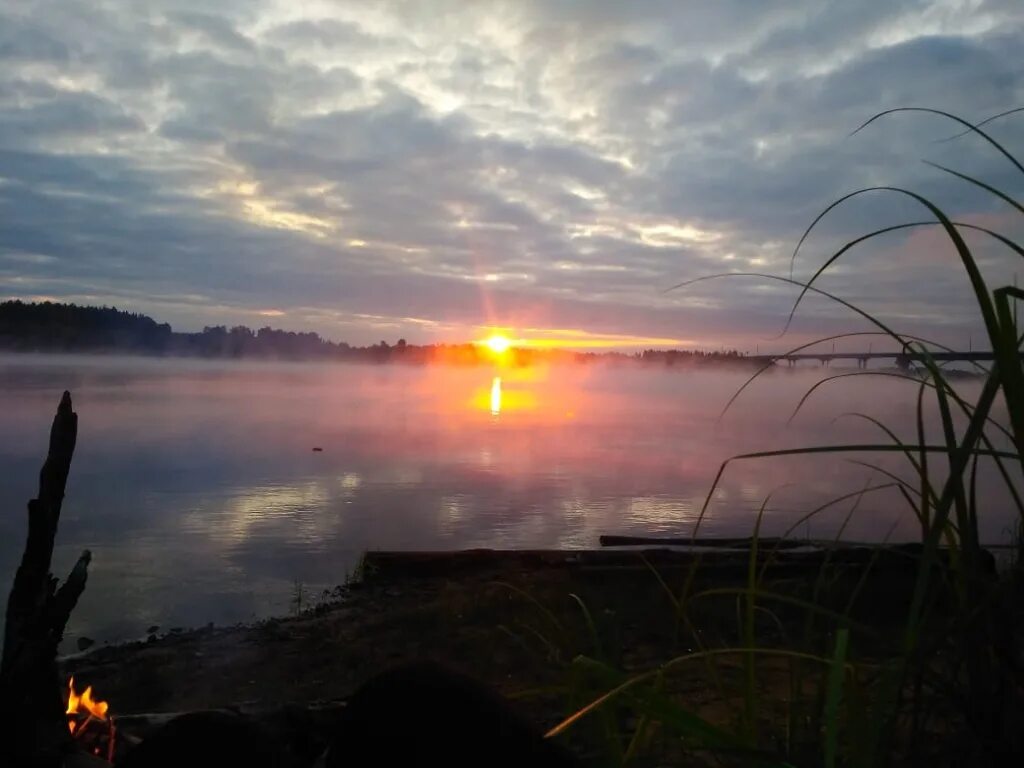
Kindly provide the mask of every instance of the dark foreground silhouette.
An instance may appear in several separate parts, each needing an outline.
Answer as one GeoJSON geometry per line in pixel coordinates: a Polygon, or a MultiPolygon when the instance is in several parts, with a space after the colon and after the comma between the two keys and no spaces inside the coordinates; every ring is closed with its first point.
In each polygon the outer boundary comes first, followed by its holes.
{"type": "MultiPolygon", "coordinates": [[[[545,739],[500,696],[474,679],[432,663],[418,663],[398,667],[369,680],[354,694],[339,722],[325,761],[326,768],[361,766],[409,766],[418,765],[568,768],[579,763],[559,745],[545,739]]],[[[248,768],[281,768],[288,764],[282,749],[269,734],[244,717],[224,712],[205,712],[180,716],[145,740],[118,764],[124,768],[204,767],[244,765],[248,768]]]]}

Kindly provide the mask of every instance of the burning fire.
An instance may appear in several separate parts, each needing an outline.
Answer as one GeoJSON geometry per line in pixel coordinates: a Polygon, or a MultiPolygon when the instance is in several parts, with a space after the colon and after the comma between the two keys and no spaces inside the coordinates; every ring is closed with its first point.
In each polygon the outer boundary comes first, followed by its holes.
{"type": "Polygon", "coordinates": [[[80,694],[76,693],[74,686],[74,680],[72,676],[69,681],[68,702],[66,713],[69,717],[68,723],[70,731],[73,735],[78,727],[78,719],[74,716],[86,714],[86,724],[90,719],[107,720],[108,703],[104,701],[94,701],[92,697],[92,690],[91,686],[86,687],[85,691],[80,694]]]}
{"type": "Polygon", "coordinates": [[[68,702],[66,712],[69,730],[73,739],[77,742],[78,748],[99,757],[105,756],[108,763],[114,763],[116,737],[116,729],[113,716],[108,716],[109,702],[93,700],[92,686],[88,686],[81,694],[77,693],[74,686],[74,678],[70,677],[68,685],[68,702]]]}

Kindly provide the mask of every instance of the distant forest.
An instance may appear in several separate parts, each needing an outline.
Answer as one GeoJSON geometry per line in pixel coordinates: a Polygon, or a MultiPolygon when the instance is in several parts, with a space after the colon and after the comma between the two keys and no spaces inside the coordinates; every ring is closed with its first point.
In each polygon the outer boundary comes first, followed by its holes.
{"type": "MultiPolygon", "coordinates": [[[[473,343],[460,344],[413,345],[400,338],[393,344],[383,341],[375,345],[361,347],[329,341],[312,332],[292,332],[265,327],[255,330],[242,326],[209,326],[196,333],[175,332],[169,324],[157,322],[148,316],[107,307],[93,307],[49,302],[37,303],[7,301],[0,304],[0,350],[21,352],[132,354],[136,355],[295,360],[321,360],[418,363],[439,362],[468,365],[493,362],[493,353],[473,343]]],[[[647,350],[631,354],[616,352],[597,353],[513,348],[507,354],[510,365],[525,365],[542,361],[591,362],[601,360],[669,365],[703,363],[749,363],[737,351],[717,352],[647,350]]]]}

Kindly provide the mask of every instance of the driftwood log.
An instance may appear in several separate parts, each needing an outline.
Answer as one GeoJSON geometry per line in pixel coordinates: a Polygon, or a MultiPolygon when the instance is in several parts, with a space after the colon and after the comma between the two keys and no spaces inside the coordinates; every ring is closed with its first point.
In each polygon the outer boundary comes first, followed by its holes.
{"type": "MultiPolygon", "coordinates": [[[[749,550],[756,541],[749,537],[732,538],[710,537],[695,538],[682,536],[678,537],[664,537],[617,535],[601,535],[598,540],[601,547],[648,546],[677,546],[693,548],[734,549],[749,550]]],[[[756,542],[759,548],[780,550],[787,549],[803,549],[833,545],[835,543],[798,539],[759,537],[756,542]]],[[[845,541],[844,546],[848,547],[855,545],[845,541]]],[[[859,544],[855,546],[869,546],[859,544]]]]}
{"type": "Polygon", "coordinates": [[[28,502],[28,533],[24,550],[7,603],[3,651],[0,661],[0,765],[48,768],[60,766],[71,742],[64,713],[63,688],[56,662],[57,649],[70,615],[85,587],[90,554],[88,550],[84,551],[62,586],[50,572],[53,550],[68,476],[77,438],[77,414],[73,411],[70,393],[64,392],[51,428],[48,453],[40,473],[38,497],[28,502]]]}
{"type": "MultiPolygon", "coordinates": [[[[240,703],[220,710],[143,714],[124,714],[117,716],[117,751],[114,763],[130,765],[125,759],[137,745],[165,730],[164,736],[175,731],[172,723],[190,722],[195,725],[205,717],[216,735],[220,731],[216,718],[234,717],[250,725],[269,738],[283,754],[285,766],[313,766],[335,737],[339,721],[348,704],[343,700],[326,700],[297,704],[240,703]]],[[[224,765],[239,765],[237,754],[224,765]]]]}

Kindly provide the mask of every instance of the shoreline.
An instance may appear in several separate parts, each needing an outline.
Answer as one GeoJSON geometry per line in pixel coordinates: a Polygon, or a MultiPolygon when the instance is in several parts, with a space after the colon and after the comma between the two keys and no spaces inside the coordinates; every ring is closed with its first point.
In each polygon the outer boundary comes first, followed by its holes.
{"type": "MultiPolygon", "coordinates": [[[[745,356],[732,357],[709,355],[705,358],[694,352],[692,360],[686,350],[682,359],[669,363],[662,360],[646,360],[622,353],[604,358],[593,353],[570,353],[545,359],[497,362],[492,359],[465,361],[449,359],[401,359],[376,360],[367,358],[295,357],[284,355],[209,355],[137,350],[100,349],[61,350],[0,348],[0,358],[19,358],[36,361],[63,358],[79,358],[98,361],[116,359],[144,361],[177,361],[181,362],[286,365],[361,366],[376,367],[392,365],[407,368],[422,368],[438,366],[460,369],[521,369],[538,365],[553,366],[601,366],[618,369],[657,370],[687,370],[756,369],[762,367],[758,361],[745,356]],[[577,354],[587,354],[593,357],[577,359],[570,357],[577,354]]],[[[780,365],[772,365],[772,370],[815,370],[816,366],[802,366],[797,369],[790,369],[780,365]]]]}
{"type": "MultiPolygon", "coordinates": [[[[338,599],[295,615],[224,627],[209,625],[114,645],[104,645],[58,659],[63,673],[94,687],[97,696],[110,701],[113,713],[173,712],[250,703],[305,702],[346,699],[367,676],[402,661],[425,658],[461,668],[515,698],[541,685],[555,685],[571,657],[593,649],[594,637],[575,595],[629,657],[624,667],[644,670],[672,653],[672,610],[663,585],[678,582],[699,562],[699,582],[719,588],[745,583],[750,554],[741,550],[688,552],[662,548],[614,550],[466,550],[450,552],[373,552],[366,555],[361,579],[339,588],[338,599]]],[[[837,577],[863,574],[873,548],[840,546],[826,556],[824,550],[775,552],[766,573],[769,580],[809,583],[825,566],[837,577]]],[[[873,621],[885,623],[901,611],[900,583],[912,581],[914,561],[906,547],[886,547],[865,589],[873,621]]],[[[724,613],[713,607],[702,630],[714,634],[735,608],[726,605],[724,613]]]]}

